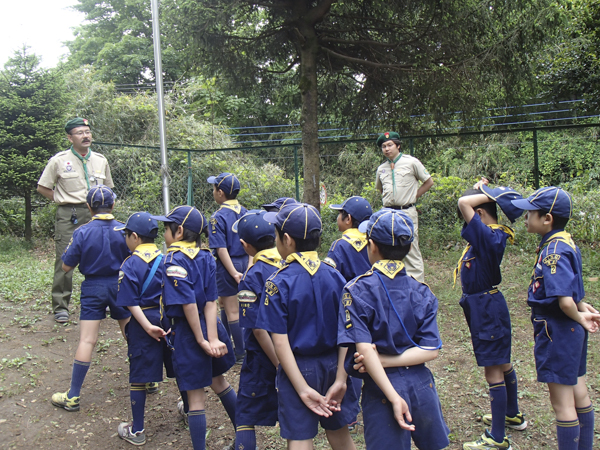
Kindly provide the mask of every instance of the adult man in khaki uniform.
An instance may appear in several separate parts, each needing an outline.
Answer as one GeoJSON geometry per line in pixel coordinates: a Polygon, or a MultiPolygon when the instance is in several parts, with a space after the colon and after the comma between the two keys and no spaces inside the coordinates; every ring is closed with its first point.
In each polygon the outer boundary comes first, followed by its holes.
{"type": "Polygon", "coordinates": [[[50,159],[39,180],[37,190],[41,195],[58,204],[55,222],[55,245],[56,255],[54,275],[52,290],[52,306],[56,322],[63,323],[68,321],[69,317],[68,307],[72,290],[72,272],[66,273],[62,270],[62,262],[61,257],[70,241],[75,229],[91,220],[91,216],[86,204],[86,194],[92,186],[103,184],[113,189],[113,184],[108,163],[105,157],[90,150],[92,139],[90,127],[87,119],[75,118],[68,121],[65,127],[68,139],[72,144],[71,148],[57,154],[50,159]]]}
{"type": "Polygon", "coordinates": [[[387,160],[378,167],[376,175],[376,187],[382,194],[383,206],[398,210],[404,210],[414,223],[414,240],[410,251],[403,261],[406,267],[407,273],[423,283],[424,280],[424,270],[423,261],[418,242],[418,215],[415,204],[418,199],[433,186],[433,181],[430,175],[419,160],[409,155],[405,155],[400,152],[400,135],[395,132],[385,132],[378,137],[377,142],[387,160]]]}

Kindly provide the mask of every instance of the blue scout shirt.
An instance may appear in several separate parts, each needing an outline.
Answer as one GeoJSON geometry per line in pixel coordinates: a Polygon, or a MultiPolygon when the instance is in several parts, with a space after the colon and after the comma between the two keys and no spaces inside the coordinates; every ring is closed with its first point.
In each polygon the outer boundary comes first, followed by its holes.
{"type": "Polygon", "coordinates": [[[261,251],[256,254],[253,259],[253,264],[245,273],[239,285],[239,291],[238,296],[240,313],[239,318],[240,326],[244,327],[244,334],[245,348],[249,351],[263,351],[253,333],[253,329],[257,328],[256,324],[260,303],[261,297],[264,291],[266,281],[274,272],[283,267],[284,264],[276,248],[261,251]]]}
{"type": "Polygon", "coordinates": [[[575,303],[579,303],[585,296],[582,274],[582,262],[580,250],[573,241],[570,234],[562,230],[553,230],[542,238],[539,253],[528,291],[528,305],[536,309],[543,307],[550,311],[559,312],[558,296],[572,297],[575,303]]]}
{"type": "Polygon", "coordinates": [[[479,215],[475,214],[470,222],[464,225],[462,230],[461,235],[468,243],[458,264],[463,292],[465,294],[473,294],[488,290],[502,282],[500,267],[506,245],[507,239],[514,240],[514,232],[508,227],[496,224],[486,225],[482,222],[479,215]]]}
{"type": "Polygon", "coordinates": [[[371,266],[368,259],[366,233],[362,233],[356,228],[352,228],[345,231],[341,239],[334,241],[329,250],[326,261],[331,260],[334,266],[348,282],[356,277],[363,274],[370,270],[371,266]]]}
{"type": "Polygon", "coordinates": [[[148,243],[139,245],[134,251],[132,256],[128,257],[123,263],[119,275],[119,281],[116,305],[121,307],[138,306],[143,309],[159,307],[162,290],[162,268],[159,268],[154,275],[142,297],[140,297],[142,288],[151,270],[155,260],[161,253],[154,243],[148,243]]]}
{"type": "Polygon", "coordinates": [[[232,231],[232,225],[246,213],[247,209],[240,205],[237,200],[229,200],[224,202],[221,206],[210,218],[209,241],[209,247],[212,249],[223,248],[227,248],[230,257],[241,256],[246,256],[244,248],[240,242],[238,234],[232,231]]]}
{"type": "Polygon", "coordinates": [[[206,303],[217,300],[218,296],[216,285],[216,264],[214,258],[209,251],[197,247],[195,242],[187,242],[179,241],[171,245],[168,249],[163,268],[163,302],[166,314],[168,318],[185,317],[182,305],[196,303],[200,314],[202,314],[206,303]]]}
{"type": "Polygon", "coordinates": [[[117,276],[122,263],[130,254],[122,231],[115,231],[114,228],[123,226],[123,223],[115,220],[113,214],[96,214],[91,221],[83,225],[74,232],[73,236],[62,257],[63,262],[68,266],[74,267],[78,265],[81,273],[86,276],[117,276]]]}
{"type": "Polygon", "coordinates": [[[336,323],[339,306],[339,297],[345,282],[339,272],[327,264],[321,263],[316,252],[304,252],[291,254],[286,260],[287,265],[271,276],[266,283],[255,327],[277,334],[287,334],[293,354],[303,356],[311,356],[330,352],[337,348],[337,328],[336,323]]]}
{"type": "Polygon", "coordinates": [[[358,343],[375,343],[380,354],[398,355],[415,346],[410,339],[420,346],[435,348],[441,343],[436,319],[438,307],[438,301],[428,286],[407,275],[402,261],[380,260],[374,264],[372,270],[348,283],[344,288],[341,302],[344,307],[339,310],[338,325],[338,344],[345,346],[358,343]],[[396,315],[380,279],[375,273],[379,274],[388,291],[396,310],[402,319],[403,325],[396,315]]]}

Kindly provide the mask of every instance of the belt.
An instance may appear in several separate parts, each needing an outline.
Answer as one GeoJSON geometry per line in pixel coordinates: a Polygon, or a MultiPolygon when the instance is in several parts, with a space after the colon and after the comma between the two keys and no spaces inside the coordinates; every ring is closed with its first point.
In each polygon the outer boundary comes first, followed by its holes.
{"type": "Polygon", "coordinates": [[[499,292],[499,290],[497,286],[493,286],[491,289],[483,291],[481,291],[473,293],[463,293],[463,297],[468,296],[481,295],[490,294],[494,294],[498,292],[499,292]]]}
{"type": "Polygon", "coordinates": [[[402,206],[388,206],[387,208],[393,209],[396,210],[403,210],[408,209],[414,206],[415,204],[413,203],[411,204],[410,204],[402,206]]]}
{"type": "Polygon", "coordinates": [[[59,208],[63,207],[67,208],[80,207],[85,207],[86,205],[86,203],[77,203],[73,204],[67,203],[68,204],[64,204],[58,205],[59,208]]]}

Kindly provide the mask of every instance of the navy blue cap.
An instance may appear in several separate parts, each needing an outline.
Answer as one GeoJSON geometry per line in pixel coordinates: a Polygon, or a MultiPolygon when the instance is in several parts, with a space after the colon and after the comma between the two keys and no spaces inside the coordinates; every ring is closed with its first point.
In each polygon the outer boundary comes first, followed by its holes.
{"type": "Polygon", "coordinates": [[[264,204],[260,206],[266,210],[266,211],[270,212],[274,211],[275,212],[279,211],[282,207],[287,205],[300,203],[298,201],[293,198],[287,197],[282,197],[269,204],[264,204]]]}
{"type": "Polygon", "coordinates": [[[306,239],[311,231],[318,230],[320,235],[322,228],[322,224],[320,215],[318,211],[314,206],[302,203],[297,203],[285,206],[277,212],[268,212],[263,216],[263,220],[274,224],[285,233],[289,234],[292,238],[306,239]]]}
{"type": "Polygon", "coordinates": [[[184,206],[179,206],[170,211],[166,216],[151,216],[152,219],[164,222],[173,222],[183,226],[183,227],[199,234],[207,227],[207,221],[203,214],[196,208],[191,206],[183,205],[184,206]]]}
{"type": "Polygon", "coordinates": [[[240,239],[242,239],[247,243],[254,245],[262,238],[268,236],[275,238],[275,229],[273,223],[263,220],[263,216],[268,212],[263,210],[250,210],[232,225],[232,231],[238,234],[240,239]]]}
{"type": "Polygon", "coordinates": [[[573,210],[573,205],[571,197],[566,191],[557,187],[551,186],[539,189],[526,199],[514,200],[512,202],[515,207],[525,210],[540,210],[545,211],[562,218],[571,218],[573,210]]]}
{"type": "Polygon", "coordinates": [[[86,198],[86,202],[91,208],[96,209],[103,207],[109,207],[113,205],[115,200],[116,196],[113,192],[108,186],[104,185],[96,185],[91,188],[88,192],[86,198]]]}
{"type": "Polygon", "coordinates": [[[155,238],[158,233],[158,224],[156,220],[152,218],[151,214],[147,212],[138,212],[131,215],[123,227],[115,227],[114,229],[118,231],[126,229],[136,233],[140,236],[155,238]]]}
{"type": "Polygon", "coordinates": [[[207,182],[211,184],[216,185],[218,189],[220,189],[229,194],[240,191],[240,183],[237,177],[230,173],[222,173],[217,176],[212,176],[207,179],[207,182]]]}
{"type": "Polygon", "coordinates": [[[483,184],[479,187],[483,193],[491,199],[495,201],[510,221],[513,222],[523,214],[523,210],[515,206],[512,202],[514,200],[519,200],[524,197],[512,188],[501,186],[493,189],[483,184]]]}
{"type": "Polygon", "coordinates": [[[366,220],[371,216],[373,212],[370,204],[367,200],[362,197],[358,196],[354,196],[347,199],[343,204],[339,205],[330,205],[329,208],[336,210],[342,210],[351,215],[355,219],[359,222],[366,220]]]}
{"type": "Polygon", "coordinates": [[[372,239],[375,243],[394,246],[411,244],[414,239],[414,226],[413,222],[407,214],[400,210],[396,210],[384,208],[375,213],[367,220],[362,222],[358,228],[360,232],[366,233],[368,239],[372,239]]]}

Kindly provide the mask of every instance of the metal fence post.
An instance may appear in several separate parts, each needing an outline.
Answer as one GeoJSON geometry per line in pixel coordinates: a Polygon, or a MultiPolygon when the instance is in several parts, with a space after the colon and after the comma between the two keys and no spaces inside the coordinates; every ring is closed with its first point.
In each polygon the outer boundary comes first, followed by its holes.
{"type": "Polygon", "coordinates": [[[414,139],[411,137],[409,140],[409,147],[410,155],[413,156],[414,156],[414,139]]]}
{"type": "Polygon", "coordinates": [[[187,205],[192,206],[194,206],[193,191],[193,176],[192,169],[191,152],[187,151],[188,171],[188,184],[187,201],[187,205]]]}
{"type": "Polygon", "coordinates": [[[534,160],[534,180],[535,190],[539,189],[539,167],[538,150],[538,146],[537,129],[533,129],[533,138],[534,160]]]}
{"type": "Polygon", "coordinates": [[[294,146],[294,162],[295,182],[296,196],[296,200],[300,201],[299,177],[299,173],[298,154],[298,147],[294,146]]]}

